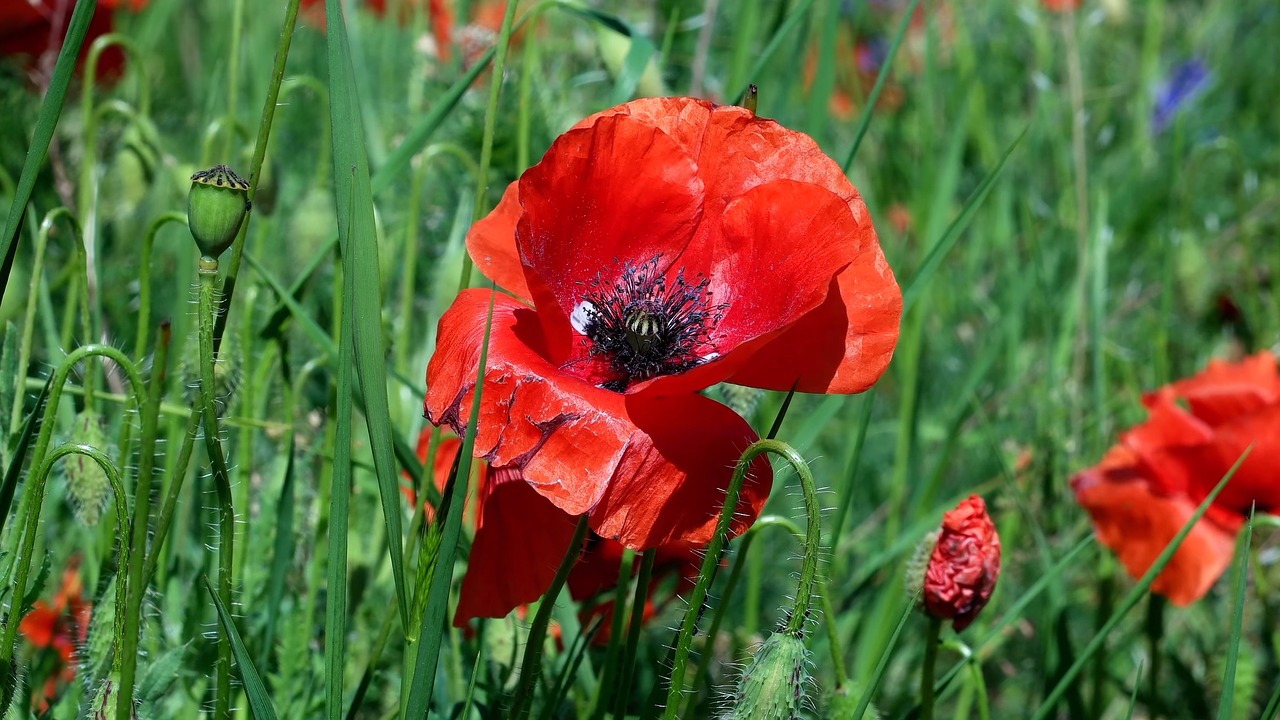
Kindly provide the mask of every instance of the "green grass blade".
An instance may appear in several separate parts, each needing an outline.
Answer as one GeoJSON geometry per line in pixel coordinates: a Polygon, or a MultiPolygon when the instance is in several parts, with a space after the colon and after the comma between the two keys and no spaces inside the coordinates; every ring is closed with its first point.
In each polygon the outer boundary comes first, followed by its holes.
{"type": "MultiPolygon", "coordinates": [[[[275,541],[267,587],[267,611],[264,641],[259,656],[259,663],[266,666],[276,634],[285,583],[285,578],[294,555],[295,546],[294,527],[295,503],[295,468],[296,436],[291,423],[286,431],[287,437],[284,448],[285,466],[277,507],[275,525],[275,541]]],[[[288,368],[288,356],[282,344],[281,353],[281,365],[284,369],[283,386],[285,394],[284,406],[294,413],[294,394],[288,368]]]]}
{"type": "Polygon", "coordinates": [[[965,229],[1001,174],[1009,158],[1027,135],[1028,125],[1004,152],[996,166],[987,175],[970,196],[959,214],[951,223],[941,237],[933,246],[915,274],[903,289],[903,312],[904,316],[921,297],[929,281],[940,266],[942,261],[954,246],[965,229]]]}
{"type": "MultiPolygon", "coordinates": [[[[334,452],[329,511],[325,637],[325,660],[326,716],[331,720],[340,720],[343,710],[343,682],[346,657],[347,601],[348,530],[352,476],[352,362],[338,362],[334,452]]],[[[349,357],[353,343],[351,312],[348,308],[344,313],[339,345],[344,357],[349,357]]]]}
{"type": "Polygon", "coordinates": [[[1052,714],[1058,702],[1078,675],[1101,648],[1114,628],[1148,591],[1151,585],[1170,560],[1185,538],[1195,526],[1233,476],[1252,450],[1251,445],[1231,468],[1193,514],[1186,524],[1173,539],[1126,597],[1119,603],[1114,613],[1100,629],[1060,679],[1032,718],[1032,720],[1044,720],[1052,714]]]}
{"type": "Polygon", "coordinates": [[[885,648],[869,681],[863,691],[863,695],[852,716],[852,720],[861,720],[870,705],[875,692],[884,676],[897,641],[909,617],[915,609],[918,599],[918,593],[907,600],[902,610],[897,624],[885,648]]]}
{"type": "Polygon", "coordinates": [[[364,399],[364,412],[381,498],[397,602],[402,624],[408,623],[408,605],[404,578],[402,509],[392,443],[392,427],[387,392],[385,345],[382,330],[382,303],[377,234],[358,92],[339,0],[327,0],[329,79],[334,169],[334,190],[343,266],[344,292],[343,305],[350,318],[358,383],[364,399]]]}
{"type": "Polygon", "coordinates": [[[77,0],[69,21],[67,32],[57,59],[49,86],[45,94],[36,123],[31,143],[28,148],[23,166],[0,240],[0,255],[3,259],[0,269],[0,302],[3,299],[18,247],[18,234],[41,167],[45,160],[64,105],[79,53],[85,39],[97,5],[96,0],[77,0]]]}
{"type": "Polygon", "coordinates": [[[1232,709],[1236,677],[1237,661],[1240,644],[1247,585],[1249,558],[1253,526],[1253,511],[1248,518],[1240,542],[1239,556],[1236,565],[1234,595],[1234,608],[1230,638],[1227,649],[1226,662],[1222,682],[1222,692],[1217,716],[1219,720],[1229,720],[1232,716],[1232,709]]]}
{"type": "Polygon", "coordinates": [[[204,583],[215,605],[219,620],[231,643],[234,656],[239,667],[242,681],[248,700],[251,713],[256,720],[274,720],[277,716],[270,700],[270,695],[253,663],[229,612],[206,576],[204,583]]]}

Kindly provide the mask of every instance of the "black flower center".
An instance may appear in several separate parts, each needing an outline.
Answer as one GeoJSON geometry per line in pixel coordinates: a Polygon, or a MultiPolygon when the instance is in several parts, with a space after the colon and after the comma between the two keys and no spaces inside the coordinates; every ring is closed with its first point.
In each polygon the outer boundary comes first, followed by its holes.
{"type": "Polygon", "coordinates": [[[703,351],[709,340],[710,329],[721,319],[723,306],[712,306],[708,280],[700,275],[693,282],[687,281],[682,269],[671,282],[658,269],[660,255],[640,264],[625,263],[618,279],[609,285],[598,274],[580,306],[581,331],[591,342],[589,351],[592,356],[606,358],[615,377],[602,384],[604,388],[621,392],[634,383],[655,377],[683,372],[706,360],[703,351]]]}

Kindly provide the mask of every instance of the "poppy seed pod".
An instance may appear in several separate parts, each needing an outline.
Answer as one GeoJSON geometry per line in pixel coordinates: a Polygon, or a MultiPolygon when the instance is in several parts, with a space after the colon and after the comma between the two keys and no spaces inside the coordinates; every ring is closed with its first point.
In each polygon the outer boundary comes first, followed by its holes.
{"type": "Polygon", "coordinates": [[[208,170],[197,172],[191,176],[192,185],[188,197],[188,222],[190,231],[203,256],[216,258],[232,244],[250,208],[248,197],[249,184],[225,165],[219,165],[208,170]]]}
{"type": "Polygon", "coordinates": [[[811,681],[808,665],[808,653],[801,638],[790,633],[772,633],[753,658],[741,677],[730,709],[724,716],[736,720],[744,719],[767,720],[791,720],[799,717],[804,704],[806,687],[811,681]]]}
{"type": "MultiPolygon", "coordinates": [[[[982,498],[972,494],[945,515],[920,581],[922,603],[926,614],[939,619],[951,619],[954,630],[961,631],[971,623],[986,605],[995,587],[1000,569],[1001,549],[999,537],[982,498]]],[[[921,549],[928,547],[928,537],[921,549]]]]}
{"type": "MultiPolygon", "coordinates": [[[[95,527],[100,519],[105,505],[111,494],[111,487],[106,473],[96,461],[85,455],[76,453],[67,458],[65,467],[70,499],[74,508],[76,517],[88,527],[95,527]]],[[[102,427],[101,417],[95,412],[85,409],[74,418],[70,439],[76,443],[100,449],[107,448],[109,444],[102,427]]]]}

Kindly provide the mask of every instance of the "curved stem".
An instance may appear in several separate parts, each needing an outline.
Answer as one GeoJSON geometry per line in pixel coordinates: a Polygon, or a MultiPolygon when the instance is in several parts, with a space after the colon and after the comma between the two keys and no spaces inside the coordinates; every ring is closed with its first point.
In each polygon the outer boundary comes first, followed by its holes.
{"type": "MultiPolygon", "coordinates": [[[[123,353],[111,346],[91,344],[78,348],[67,356],[56,369],[44,414],[32,456],[32,467],[39,468],[46,463],[54,427],[54,421],[65,383],[72,369],[80,362],[89,356],[102,356],[116,361],[125,371],[139,407],[146,407],[146,400],[142,393],[142,384],[136,367],[123,353]]],[[[47,477],[38,473],[24,485],[20,514],[25,513],[26,524],[21,534],[22,548],[17,554],[14,590],[9,596],[19,603],[26,592],[26,582],[29,574],[47,477]]],[[[4,622],[3,635],[0,639],[0,669],[11,664],[17,628],[20,621],[15,612],[4,622]]],[[[127,518],[121,527],[127,527],[127,518]]]]}
{"type": "Polygon", "coordinates": [[[528,716],[528,706],[533,688],[541,669],[544,643],[553,608],[570,572],[579,558],[589,525],[588,515],[580,516],[568,550],[551,584],[540,603],[529,633],[521,665],[521,672],[518,686],[511,710],[511,716],[518,720],[528,716]]]}
{"type": "MultiPolygon", "coordinates": [[[[791,464],[801,480],[802,488],[813,488],[812,473],[801,455],[787,443],[771,439],[761,439],[749,446],[739,459],[728,487],[715,532],[709,544],[677,638],[664,716],[668,720],[677,720],[680,704],[680,697],[684,690],[684,677],[691,650],[691,643],[711,585],[714,579],[747,473],[753,461],[762,454],[771,453],[781,457],[791,464]]],[[[809,598],[817,569],[817,548],[820,536],[812,532],[817,526],[817,507],[810,507],[810,494],[814,495],[812,502],[816,502],[816,494],[806,490],[806,507],[810,512],[809,526],[811,535],[807,540],[801,580],[789,628],[794,621],[802,624],[808,610],[809,598]]]]}
{"type": "MultiPolygon", "coordinates": [[[[75,216],[66,207],[59,207],[48,212],[40,224],[36,239],[32,264],[30,282],[17,368],[22,377],[26,376],[30,359],[35,326],[35,317],[38,305],[39,290],[43,272],[43,262],[50,232],[57,219],[66,219],[77,239],[80,235],[80,226],[75,216]]],[[[17,433],[22,421],[25,394],[19,390],[14,396],[9,432],[11,436],[17,433]]]]}
{"type": "Polygon", "coordinates": [[[151,305],[151,259],[156,235],[163,226],[170,223],[187,224],[186,214],[173,211],[162,214],[151,222],[144,239],[141,252],[139,272],[139,305],[134,355],[140,363],[145,356],[150,323],[151,305]]]}
{"type": "Polygon", "coordinates": [[[796,595],[792,612],[786,628],[788,633],[798,636],[803,634],[804,625],[810,613],[810,605],[815,585],[818,581],[818,571],[821,548],[821,511],[815,481],[807,465],[794,450],[790,450],[797,458],[791,462],[796,468],[796,473],[800,481],[807,519],[807,530],[804,540],[804,553],[801,570],[801,576],[796,595]]]}
{"type": "MultiPolygon", "coordinates": [[[[233,554],[235,525],[233,499],[229,475],[221,444],[214,386],[214,337],[215,291],[214,284],[217,274],[218,260],[205,256],[199,260],[199,333],[201,381],[199,394],[203,417],[204,434],[217,496],[219,515],[219,559],[218,596],[228,608],[232,607],[233,554]]],[[[222,636],[218,645],[218,659],[215,676],[215,718],[230,719],[231,685],[230,681],[231,645],[220,625],[222,636]]]]}

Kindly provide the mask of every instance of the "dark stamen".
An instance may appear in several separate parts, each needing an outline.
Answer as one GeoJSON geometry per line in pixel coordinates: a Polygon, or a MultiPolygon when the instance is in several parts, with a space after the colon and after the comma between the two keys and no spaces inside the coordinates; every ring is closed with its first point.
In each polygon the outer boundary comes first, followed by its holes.
{"type": "Polygon", "coordinates": [[[621,391],[633,383],[660,376],[680,373],[695,366],[704,359],[698,354],[708,342],[710,330],[722,317],[723,306],[710,305],[709,280],[699,275],[696,283],[689,284],[682,269],[670,284],[658,270],[659,256],[640,264],[626,263],[618,279],[610,286],[598,275],[584,298],[586,319],[583,332],[591,342],[590,355],[608,358],[611,369],[618,377],[603,384],[606,389],[621,391]]]}

